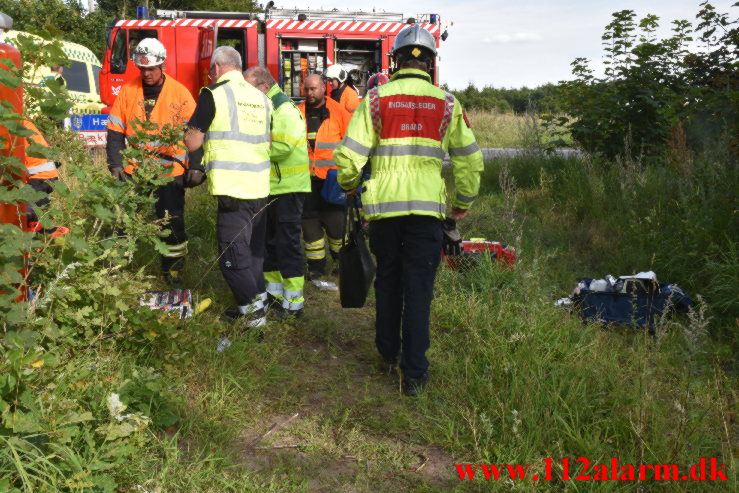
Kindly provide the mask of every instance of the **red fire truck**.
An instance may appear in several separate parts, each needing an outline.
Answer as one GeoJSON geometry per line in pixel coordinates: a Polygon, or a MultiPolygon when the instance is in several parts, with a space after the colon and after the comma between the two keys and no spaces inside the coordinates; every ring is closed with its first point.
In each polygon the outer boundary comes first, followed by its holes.
{"type": "MultiPolygon", "coordinates": [[[[130,59],[131,52],[143,38],[152,37],[159,39],[167,49],[166,71],[188,88],[196,99],[201,87],[209,83],[207,79],[212,53],[216,47],[224,45],[232,46],[242,55],[243,69],[257,65],[266,66],[288,96],[300,99],[303,92],[303,81],[310,73],[323,73],[328,66],[339,63],[348,69],[361,97],[369,76],[379,72],[390,73],[394,68],[389,54],[396,36],[406,24],[419,23],[436,38],[438,47],[440,40],[446,40],[446,32],[441,33],[441,20],[438,14],[423,14],[413,18],[406,18],[402,14],[381,12],[349,12],[336,10],[292,10],[271,8],[259,13],[212,12],[157,10],[157,19],[117,20],[109,27],[102,69],[100,73],[101,100],[110,107],[123,84],[140,74],[130,59]]],[[[434,64],[434,80],[438,85],[438,64],[434,64]]]]}

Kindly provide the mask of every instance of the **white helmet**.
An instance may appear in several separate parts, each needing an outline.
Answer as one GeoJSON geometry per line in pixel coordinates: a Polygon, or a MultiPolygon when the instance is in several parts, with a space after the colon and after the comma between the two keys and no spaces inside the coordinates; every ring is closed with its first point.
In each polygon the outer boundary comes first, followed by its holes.
{"type": "Polygon", "coordinates": [[[156,38],[145,38],[135,48],[131,57],[134,63],[138,67],[153,67],[163,64],[166,58],[166,49],[162,43],[156,38]]]}
{"type": "Polygon", "coordinates": [[[341,84],[346,81],[348,76],[348,72],[343,68],[341,64],[335,64],[328,67],[325,73],[326,79],[338,79],[341,84]]]}

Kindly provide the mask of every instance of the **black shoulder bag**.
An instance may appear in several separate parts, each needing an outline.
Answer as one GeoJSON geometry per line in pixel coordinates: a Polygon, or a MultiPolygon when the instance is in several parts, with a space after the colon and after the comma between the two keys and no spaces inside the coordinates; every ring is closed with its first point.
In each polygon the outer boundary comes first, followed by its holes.
{"type": "Polygon", "coordinates": [[[346,308],[360,308],[364,306],[367,296],[375,274],[376,267],[367,243],[367,239],[363,230],[357,205],[356,195],[346,199],[349,206],[345,223],[345,233],[339,255],[339,284],[341,307],[346,308]]]}

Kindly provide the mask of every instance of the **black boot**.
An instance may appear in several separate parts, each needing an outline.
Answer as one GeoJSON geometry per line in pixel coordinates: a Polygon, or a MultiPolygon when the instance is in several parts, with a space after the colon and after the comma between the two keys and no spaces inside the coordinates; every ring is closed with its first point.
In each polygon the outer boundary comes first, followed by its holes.
{"type": "Polygon", "coordinates": [[[422,391],[428,381],[428,373],[424,373],[420,378],[414,378],[405,376],[403,380],[403,391],[406,396],[414,397],[419,395],[422,391]]]}

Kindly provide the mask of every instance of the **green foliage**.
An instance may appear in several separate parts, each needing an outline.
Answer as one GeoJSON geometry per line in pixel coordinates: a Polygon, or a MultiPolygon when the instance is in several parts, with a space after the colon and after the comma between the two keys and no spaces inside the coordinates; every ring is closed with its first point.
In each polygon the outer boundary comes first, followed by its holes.
{"type": "MultiPolygon", "coordinates": [[[[149,442],[150,426],[169,427],[179,419],[172,403],[174,399],[160,379],[161,375],[146,364],[167,364],[182,357],[190,345],[189,332],[182,330],[182,324],[158,312],[140,308],[138,297],[152,287],[144,268],[131,263],[138,251],[165,252],[160,236],[167,233],[166,222],[150,220],[155,188],[171,180],[142,145],[150,141],[152,131],[164,146],[182,140],[182,127],[152,128],[151,122],[142,122],[135,135],[130,136],[124,157],[138,162],[138,171],[128,182],[115,181],[105,168],[96,163],[74,134],[60,130],[52,123],[69,103],[66,91],[28,90],[24,96],[31,113],[17,115],[5,101],[0,106],[0,124],[7,129],[11,145],[30,135],[19,120],[33,118],[52,144],[49,148],[32,144],[27,153],[63,163],[63,180],[55,183],[51,206],[35,208],[40,222],[47,231],[63,225],[71,231],[63,236],[22,231],[17,224],[0,224],[0,329],[0,477],[2,490],[33,491],[114,491],[132,455],[149,442]],[[128,367],[103,368],[94,356],[122,350],[135,362],[128,367]],[[29,302],[15,300],[21,293],[29,293],[29,302]]],[[[56,40],[35,44],[21,38],[18,43],[26,56],[23,70],[1,69],[0,82],[9,87],[18,87],[22,74],[65,59],[56,40]]],[[[18,158],[0,155],[0,171],[8,189],[3,194],[3,202],[14,204],[32,203],[42,197],[19,179],[24,168],[18,158]]],[[[114,357],[102,360],[118,364],[114,357]]]]}
{"type": "Polygon", "coordinates": [[[512,112],[516,114],[537,113],[560,113],[564,110],[562,89],[559,85],[547,84],[531,89],[525,87],[518,89],[495,88],[488,86],[481,89],[477,88],[471,83],[463,90],[451,90],[466,109],[503,112],[512,112]]]}
{"type": "Polygon", "coordinates": [[[689,149],[699,152],[721,142],[737,148],[736,131],[739,127],[739,63],[735,57],[739,42],[739,21],[732,20],[727,13],[720,14],[707,2],[703,2],[697,17],[699,22],[695,27],[687,20],[672,21],[672,36],[662,39],[657,38],[658,17],[649,14],[639,21],[632,10],[616,11],[603,36],[605,73],[603,77],[596,77],[587,59],[577,58],[572,64],[575,80],[564,83],[567,111],[574,119],[570,126],[573,138],[588,151],[600,153],[611,159],[619,155],[644,156],[646,160],[666,160],[669,151],[689,149]],[[689,49],[693,41],[697,41],[699,51],[689,49]]]}
{"type": "MultiPolygon", "coordinates": [[[[104,0],[96,2],[98,8],[91,13],[86,10],[87,2],[78,0],[67,1],[61,0],[8,0],[3,2],[2,11],[11,16],[14,21],[14,29],[37,33],[46,31],[70,41],[78,43],[90,49],[102,61],[105,44],[106,28],[114,18],[136,19],[136,8],[141,2],[130,1],[104,0]]],[[[256,2],[236,0],[212,0],[200,1],[162,0],[148,3],[152,9],[233,11],[254,12],[259,10],[256,2]]]]}
{"type": "Polygon", "coordinates": [[[58,37],[84,45],[90,49],[101,59],[104,47],[105,26],[113,18],[108,12],[99,11],[88,13],[85,9],[87,2],[76,1],[52,0],[5,0],[2,7],[3,12],[11,16],[14,22],[13,29],[35,33],[49,32],[58,37]]]}

